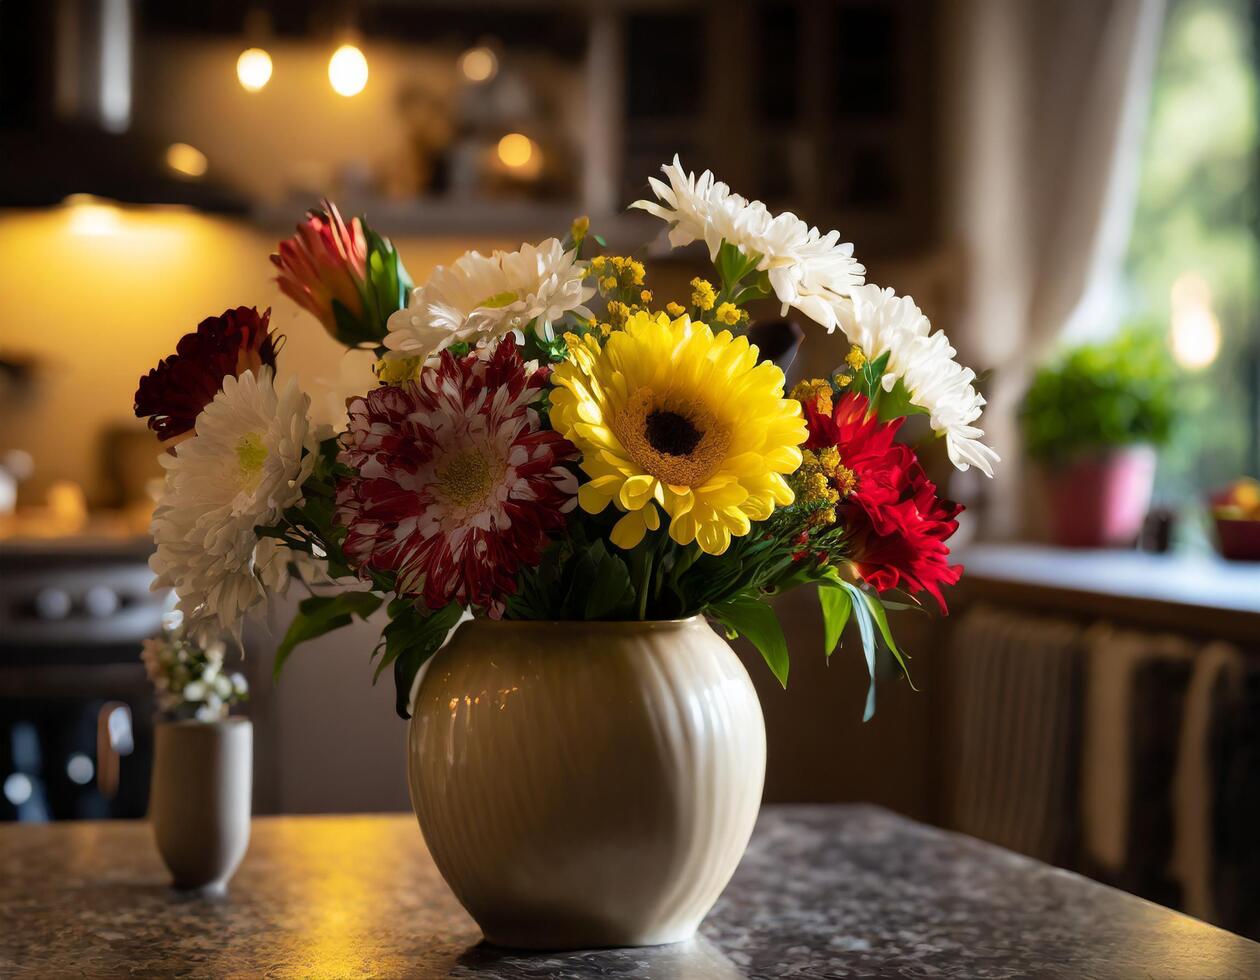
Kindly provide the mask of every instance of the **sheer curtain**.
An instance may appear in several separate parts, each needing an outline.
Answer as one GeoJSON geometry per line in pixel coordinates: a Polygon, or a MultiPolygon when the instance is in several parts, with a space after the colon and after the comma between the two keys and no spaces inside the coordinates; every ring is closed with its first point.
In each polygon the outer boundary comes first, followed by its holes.
{"type": "Polygon", "coordinates": [[[1164,0],[946,0],[944,7],[948,39],[944,78],[946,234],[962,254],[966,280],[956,342],[966,362],[993,372],[985,390],[990,403],[985,425],[1004,461],[991,493],[983,533],[994,538],[1018,534],[1023,522],[1023,488],[1016,412],[1032,368],[1067,331],[1076,337],[1113,327],[1112,298],[1131,223],[1141,142],[1165,5],[1164,0]]]}

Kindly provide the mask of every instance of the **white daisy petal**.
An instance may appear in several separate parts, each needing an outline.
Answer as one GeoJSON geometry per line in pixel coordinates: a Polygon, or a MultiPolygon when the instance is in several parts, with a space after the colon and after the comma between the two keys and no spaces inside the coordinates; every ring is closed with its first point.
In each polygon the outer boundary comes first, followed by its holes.
{"type": "Polygon", "coordinates": [[[974,388],[975,373],[954,360],[956,352],[942,331],[932,334],[930,322],[910,297],[899,297],[891,290],[868,284],[853,288],[850,298],[836,304],[835,313],[840,327],[850,342],[861,347],[870,360],[889,354],[882,385],[888,391],[899,381],[904,385],[912,404],[928,412],[932,429],[945,437],[951,462],[962,471],[974,466],[990,478],[999,455],[980,441],[984,431],[972,424],[980,417],[985,400],[974,388]]]}

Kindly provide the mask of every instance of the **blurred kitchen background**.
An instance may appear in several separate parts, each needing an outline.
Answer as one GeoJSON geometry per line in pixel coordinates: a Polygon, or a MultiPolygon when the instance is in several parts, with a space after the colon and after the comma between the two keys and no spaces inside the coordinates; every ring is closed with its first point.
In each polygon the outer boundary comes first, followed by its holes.
{"type": "MultiPolygon", "coordinates": [[[[1259,5],[1248,0],[691,0],[365,0],[361,3],[121,0],[0,0],[0,820],[142,817],[146,807],[153,702],[137,654],[162,614],[145,565],[156,442],[130,412],[137,379],[203,318],[239,304],[273,307],[273,326],[288,337],[280,369],[298,374],[329,422],[347,394],[370,384],[369,358],[346,354],[274,287],[267,253],[324,194],[393,239],[416,281],[460,254],[559,235],[582,213],[615,249],[648,258],[656,296],[672,299],[705,264],[702,252],[668,255],[658,221],[624,210],[674,152],[692,169],[712,168],[738,191],[843,233],[876,282],[912,295],[978,372],[991,405],[983,422],[1004,460],[994,482],[933,466],[944,489],[969,507],[954,543],[969,571],[946,617],[898,613],[918,693],[885,669],[874,720],[861,724],[865,665],[850,646],[826,664],[814,597],[790,596],[780,610],[793,647],[792,686],[784,693],[750,652],[770,731],[766,800],[867,800],[1064,865],[1256,937],[1260,924],[1260,490],[1241,479],[1260,476],[1259,5]],[[1154,363],[1125,347],[1138,335],[1158,338],[1154,363]],[[1102,432],[1088,453],[1073,451],[1073,434],[1102,432]]],[[[270,655],[286,621],[283,601],[246,641],[256,745],[257,813],[406,809],[403,736],[388,682],[370,686],[371,629],[344,630],[298,651],[278,686],[270,681],[270,655]]],[[[790,377],[824,375],[844,354],[843,340],[802,322],[806,338],[790,377]]]]}

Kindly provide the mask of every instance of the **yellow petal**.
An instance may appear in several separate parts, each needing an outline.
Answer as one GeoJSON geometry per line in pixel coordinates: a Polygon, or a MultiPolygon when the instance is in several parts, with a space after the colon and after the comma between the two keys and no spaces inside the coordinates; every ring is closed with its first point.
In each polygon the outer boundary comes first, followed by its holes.
{"type": "Polygon", "coordinates": [[[648,474],[638,474],[627,478],[621,487],[618,496],[619,502],[623,508],[629,511],[636,511],[642,509],[652,498],[657,480],[648,474]]]}
{"type": "Polygon", "coordinates": [[[696,539],[700,546],[701,550],[710,555],[719,555],[725,552],[730,545],[731,535],[727,528],[718,523],[704,523],[697,530],[696,539]]]}
{"type": "Polygon", "coordinates": [[[691,491],[685,487],[679,488],[670,486],[665,488],[663,505],[668,515],[672,518],[677,518],[689,512],[694,505],[695,499],[691,491]]]}
{"type": "Polygon", "coordinates": [[[734,536],[745,536],[751,529],[751,523],[749,518],[739,507],[728,507],[721,510],[721,518],[724,525],[734,536]]]}
{"type": "Polygon", "coordinates": [[[687,513],[672,520],[669,530],[670,537],[677,543],[684,546],[695,540],[697,527],[694,517],[687,513]]]}
{"type": "Polygon", "coordinates": [[[583,400],[578,402],[576,407],[578,416],[583,422],[588,423],[594,426],[602,426],[604,423],[604,417],[598,405],[591,401],[583,400]]]}
{"type": "Polygon", "coordinates": [[[578,501],[581,508],[588,513],[593,514],[601,513],[611,501],[615,488],[610,489],[607,485],[601,486],[600,484],[611,479],[616,482],[617,478],[604,477],[599,480],[589,482],[580,486],[578,492],[578,501]]]}
{"type": "Polygon", "coordinates": [[[745,452],[727,459],[723,465],[723,470],[739,476],[752,476],[765,471],[766,467],[763,461],[764,457],[761,453],[753,452],[745,452]]]}
{"type": "Polygon", "coordinates": [[[643,538],[646,532],[646,527],[643,511],[631,511],[623,516],[613,527],[610,537],[612,542],[622,549],[629,550],[635,547],[643,538]]]}
{"type": "Polygon", "coordinates": [[[741,504],[749,495],[748,490],[739,483],[731,483],[725,486],[706,493],[700,493],[699,495],[709,507],[717,509],[741,504]]]}
{"type": "Polygon", "coordinates": [[[762,521],[767,519],[773,514],[774,504],[767,496],[752,495],[742,504],[742,509],[752,521],[762,521]]]}
{"type": "Polygon", "coordinates": [[[792,473],[801,466],[802,458],[800,450],[794,446],[781,446],[766,452],[765,457],[765,467],[780,473],[792,473]]]}

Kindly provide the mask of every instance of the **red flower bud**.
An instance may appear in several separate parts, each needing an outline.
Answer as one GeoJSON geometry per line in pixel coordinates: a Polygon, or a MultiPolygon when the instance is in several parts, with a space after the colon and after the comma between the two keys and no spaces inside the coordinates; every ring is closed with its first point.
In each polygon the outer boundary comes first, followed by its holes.
{"type": "Polygon", "coordinates": [[[367,275],[368,243],[361,221],[356,217],[346,224],[334,205],[325,199],[320,210],[311,210],[293,237],[281,242],[270,260],[280,270],[276,280],[282,292],[318,319],[331,336],[338,336],[337,321],[333,306],[334,299],[356,318],[364,314],[363,288],[367,275]]]}

